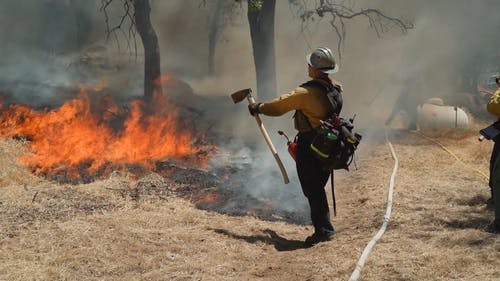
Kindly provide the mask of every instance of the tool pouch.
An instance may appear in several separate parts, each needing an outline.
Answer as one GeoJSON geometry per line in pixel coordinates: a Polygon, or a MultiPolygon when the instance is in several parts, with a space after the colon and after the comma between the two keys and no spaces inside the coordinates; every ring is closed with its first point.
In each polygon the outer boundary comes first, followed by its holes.
{"type": "Polygon", "coordinates": [[[353,159],[355,151],[361,140],[361,135],[352,132],[353,127],[351,123],[340,118],[338,126],[332,126],[331,123],[338,123],[336,122],[322,122],[322,125],[316,129],[316,135],[313,139],[310,146],[313,155],[320,160],[322,168],[327,171],[339,169],[344,169],[348,170],[349,165],[353,159]]]}

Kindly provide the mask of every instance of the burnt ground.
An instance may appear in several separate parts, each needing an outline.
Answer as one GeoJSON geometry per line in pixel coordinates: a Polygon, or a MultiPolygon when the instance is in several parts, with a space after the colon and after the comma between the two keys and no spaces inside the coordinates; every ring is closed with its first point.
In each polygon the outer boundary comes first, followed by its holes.
{"type": "MultiPolygon", "coordinates": [[[[16,161],[17,156],[25,153],[25,147],[21,141],[0,140],[0,280],[309,280],[348,280],[366,244],[381,227],[386,208],[388,186],[394,163],[383,133],[366,136],[357,156],[357,170],[336,172],[336,192],[338,215],[332,219],[338,233],[333,240],[310,248],[303,248],[302,242],[313,230],[299,213],[287,211],[268,198],[244,197],[228,208],[234,194],[223,184],[242,185],[246,179],[241,173],[238,181],[227,181],[239,170],[229,164],[217,172],[181,167],[165,163],[163,169],[139,177],[123,172],[112,173],[108,178],[85,184],[60,184],[36,177],[16,161]]],[[[389,136],[400,162],[394,193],[392,217],[387,230],[371,253],[361,274],[361,280],[496,280],[500,278],[500,236],[485,231],[493,216],[493,211],[485,204],[490,192],[481,172],[487,172],[491,143],[477,141],[476,130],[429,136],[446,147],[448,152],[431,140],[419,134],[405,131],[391,131],[389,136]]],[[[298,184],[275,186],[278,191],[300,193],[298,184]]]]}

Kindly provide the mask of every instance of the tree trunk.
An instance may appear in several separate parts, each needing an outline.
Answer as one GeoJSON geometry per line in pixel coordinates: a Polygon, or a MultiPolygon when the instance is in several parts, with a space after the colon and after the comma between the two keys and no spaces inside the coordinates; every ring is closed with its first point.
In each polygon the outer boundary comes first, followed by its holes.
{"type": "Polygon", "coordinates": [[[208,75],[215,75],[215,62],[214,64],[215,56],[215,51],[217,42],[219,38],[221,25],[220,23],[222,15],[223,10],[222,9],[222,1],[226,0],[217,0],[214,13],[215,13],[210,20],[209,27],[209,32],[208,37],[209,41],[208,52],[208,75]]]}
{"type": "Polygon", "coordinates": [[[150,13],[151,9],[149,0],[133,0],[135,25],[143,43],[144,51],[144,58],[145,62],[144,67],[144,99],[147,103],[151,102],[154,94],[162,95],[162,89],[159,80],[161,74],[160,65],[160,56],[158,39],[150,20],[150,13]]]}
{"type": "Polygon", "coordinates": [[[248,12],[247,14],[250,27],[252,46],[253,50],[254,62],[256,70],[257,93],[261,100],[267,100],[276,97],[276,93],[277,89],[276,82],[275,51],[274,40],[274,24],[276,0],[262,0],[258,1],[248,0],[248,12]],[[256,7],[258,3],[262,3],[261,7],[256,7]]]}

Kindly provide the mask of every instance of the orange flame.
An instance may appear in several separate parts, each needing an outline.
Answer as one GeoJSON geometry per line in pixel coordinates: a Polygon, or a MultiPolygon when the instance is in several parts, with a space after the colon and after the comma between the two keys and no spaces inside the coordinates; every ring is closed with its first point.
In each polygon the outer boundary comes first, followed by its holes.
{"type": "MultiPolygon", "coordinates": [[[[76,168],[83,163],[91,163],[86,169],[89,173],[93,173],[109,162],[114,165],[127,164],[138,164],[151,168],[154,161],[169,158],[176,158],[196,155],[197,151],[192,145],[193,138],[192,133],[185,129],[181,129],[177,111],[169,105],[165,96],[156,96],[149,111],[150,115],[145,113],[146,105],[140,100],[136,100],[131,103],[130,110],[120,115],[119,108],[109,96],[101,97],[96,100],[92,99],[85,89],[81,88],[77,98],[68,101],[59,108],[51,111],[36,111],[26,106],[18,105],[11,105],[4,109],[0,103],[0,136],[5,137],[24,136],[30,140],[30,147],[33,154],[19,160],[33,168],[36,174],[45,173],[62,166],[76,168]]],[[[101,88],[105,84],[100,84],[95,86],[101,88]]]]}

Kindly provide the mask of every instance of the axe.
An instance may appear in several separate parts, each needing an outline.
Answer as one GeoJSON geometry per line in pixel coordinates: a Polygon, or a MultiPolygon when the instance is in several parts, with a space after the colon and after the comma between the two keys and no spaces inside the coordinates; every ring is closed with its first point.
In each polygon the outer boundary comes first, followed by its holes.
{"type": "MultiPolygon", "coordinates": [[[[262,133],[268,146],[272,153],[279,167],[283,177],[285,185],[289,183],[289,179],[287,173],[279,156],[262,122],[259,116],[259,114],[255,114],[254,116],[256,120],[260,130],[262,133]]],[[[242,101],[246,98],[251,106],[256,103],[255,100],[251,94],[252,91],[249,87],[248,89],[244,89],[231,94],[231,97],[234,103],[238,103],[242,101]]]]}

